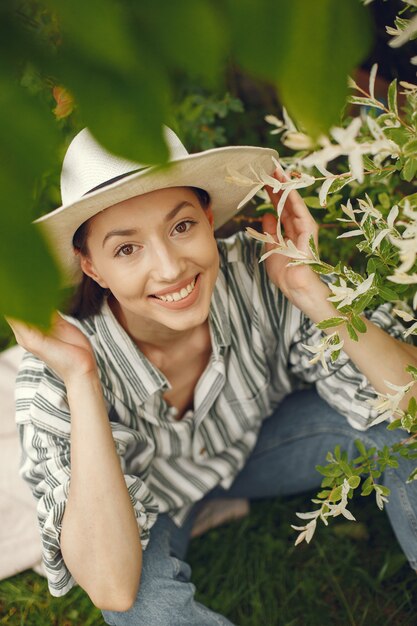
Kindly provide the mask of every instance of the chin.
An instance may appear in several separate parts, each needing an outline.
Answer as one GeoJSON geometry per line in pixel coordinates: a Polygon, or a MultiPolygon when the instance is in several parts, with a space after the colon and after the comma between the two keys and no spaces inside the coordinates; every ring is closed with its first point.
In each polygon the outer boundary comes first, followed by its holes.
{"type": "Polygon", "coordinates": [[[189,329],[195,328],[201,325],[207,320],[209,313],[209,306],[203,310],[196,312],[177,311],[175,315],[165,315],[159,319],[157,317],[153,318],[153,321],[173,330],[182,331],[191,330],[189,329]]]}

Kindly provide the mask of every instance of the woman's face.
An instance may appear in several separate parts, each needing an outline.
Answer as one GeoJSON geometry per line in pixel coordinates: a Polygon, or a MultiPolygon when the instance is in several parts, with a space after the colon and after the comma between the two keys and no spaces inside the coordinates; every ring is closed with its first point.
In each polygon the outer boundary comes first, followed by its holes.
{"type": "Polygon", "coordinates": [[[196,195],[187,187],[173,187],[144,194],[119,203],[91,218],[87,243],[90,256],[81,258],[81,269],[103,287],[109,289],[116,300],[119,311],[131,330],[142,327],[157,331],[161,326],[176,331],[184,331],[200,325],[207,319],[211,297],[217,276],[219,265],[217,245],[214,237],[210,210],[203,210],[196,195]]]}

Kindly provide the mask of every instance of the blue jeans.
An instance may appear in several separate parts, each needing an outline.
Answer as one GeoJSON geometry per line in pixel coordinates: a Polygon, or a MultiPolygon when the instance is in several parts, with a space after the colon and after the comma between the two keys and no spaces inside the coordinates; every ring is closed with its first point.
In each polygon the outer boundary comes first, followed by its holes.
{"type": "MultiPolygon", "coordinates": [[[[360,438],[367,447],[376,446],[380,449],[404,438],[404,431],[387,431],[385,422],[365,432],[358,431],[349,426],[345,418],[336,412],[312,390],[295,392],[285,399],[273,414],[264,421],[255,447],[242,470],[228,491],[218,486],[207,494],[204,498],[231,497],[256,499],[294,494],[318,488],[322,478],[315,469],[316,464],[324,464],[326,453],[338,444],[352,457],[358,456],[353,440],[360,438]]],[[[115,626],[196,626],[233,625],[228,619],[194,600],[195,586],[191,581],[191,569],[185,559],[194,519],[202,500],[195,505],[181,528],[177,528],[167,514],[160,514],[151,531],[150,542],[144,552],[140,587],[133,607],[127,612],[102,611],[106,623],[115,626]]],[[[380,481],[392,490],[386,510],[399,543],[413,569],[417,569],[417,483],[404,484],[415,463],[402,459],[399,469],[387,469],[380,481]]]]}

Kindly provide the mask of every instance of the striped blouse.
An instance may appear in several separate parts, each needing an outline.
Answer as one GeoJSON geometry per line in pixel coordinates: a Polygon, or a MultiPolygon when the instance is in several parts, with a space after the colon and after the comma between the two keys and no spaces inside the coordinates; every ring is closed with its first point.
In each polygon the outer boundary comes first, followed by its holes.
{"type": "MultiPolygon", "coordinates": [[[[229,488],[254,446],[262,422],[289,392],[315,382],[319,394],[361,431],[368,428],[377,415],[366,401],[376,396],[367,380],[343,352],[327,373],[320,363],[308,365],[312,356],[303,345],[316,345],[323,335],[308,318],[290,303],[269,280],[263,263],[258,263],[262,244],[239,233],[225,240],[218,240],[220,270],[212,298],[209,316],[212,351],[209,363],[197,383],[194,394],[194,410],[186,413],[181,420],[175,420],[176,409],[167,404],[162,395],[170,388],[168,380],[140,351],[117,321],[106,302],[99,314],[81,321],[66,317],[88,337],[94,348],[115,443],[136,517],[144,551],[149,541],[150,532],[159,512],[167,512],[178,526],[184,521],[192,505],[218,484],[229,488]]],[[[17,420],[22,450],[21,475],[28,482],[38,503],[37,509],[43,547],[43,557],[51,595],[62,596],[76,584],[65,564],[60,549],[60,533],[70,481],[70,448],[71,418],[64,384],[51,369],[30,353],[26,353],[18,375],[16,392],[17,420]]],[[[390,316],[388,304],[367,315],[375,323],[399,339],[404,328],[390,316]]]]}

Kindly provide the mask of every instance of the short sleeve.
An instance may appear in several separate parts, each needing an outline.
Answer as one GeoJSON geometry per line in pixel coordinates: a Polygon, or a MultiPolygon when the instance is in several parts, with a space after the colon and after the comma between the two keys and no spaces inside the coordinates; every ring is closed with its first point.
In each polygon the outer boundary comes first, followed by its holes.
{"type": "MultiPolygon", "coordinates": [[[[300,326],[294,336],[290,347],[289,358],[289,367],[291,372],[304,382],[315,383],[318,392],[330,405],[347,418],[350,424],[359,430],[365,430],[371,427],[378,415],[370,402],[377,397],[374,389],[367,379],[343,351],[333,364],[327,359],[328,373],[319,361],[312,366],[309,362],[314,355],[304,347],[317,345],[325,335],[309,318],[302,314],[300,326]]],[[[365,311],[366,318],[395,338],[403,341],[404,326],[395,319],[391,313],[392,307],[391,303],[385,303],[373,311],[365,311]]]]}
{"type": "MultiPolygon", "coordinates": [[[[17,423],[21,446],[20,474],[30,487],[37,502],[37,514],[42,546],[42,556],[47,576],[50,593],[54,596],[64,596],[76,583],[65,563],[60,548],[60,539],[63,519],[68,496],[71,476],[70,443],[70,417],[65,388],[61,381],[33,358],[26,358],[17,378],[17,423]]],[[[140,531],[142,548],[146,549],[150,535],[150,529],[157,519],[158,507],[145,483],[138,476],[125,474],[125,480],[140,531]]],[[[111,423],[117,451],[120,457],[122,469],[125,465],[122,454],[129,447],[129,434],[123,431],[118,441],[118,425],[111,423]]]]}

